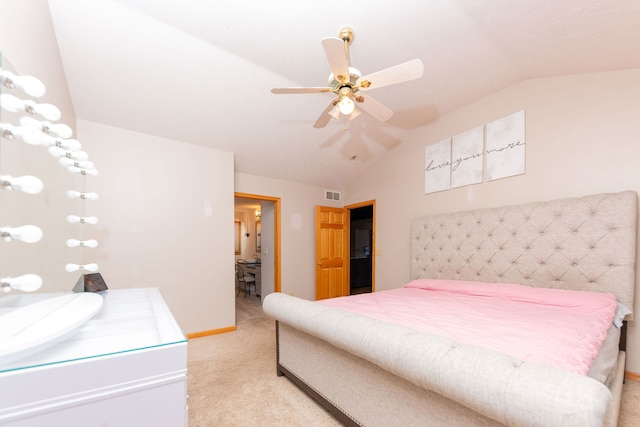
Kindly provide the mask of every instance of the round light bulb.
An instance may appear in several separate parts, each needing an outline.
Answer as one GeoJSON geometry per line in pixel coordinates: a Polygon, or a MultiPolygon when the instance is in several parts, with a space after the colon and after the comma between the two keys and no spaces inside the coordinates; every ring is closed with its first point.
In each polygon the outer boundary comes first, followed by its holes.
{"type": "Polygon", "coordinates": [[[46,91],[45,85],[38,79],[32,76],[20,76],[16,82],[16,86],[21,88],[27,94],[34,97],[38,98],[44,95],[46,91]]]}
{"type": "Polygon", "coordinates": [[[31,145],[41,145],[45,140],[46,135],[34,128],[26,126],[15,126],[8,124],[0,124],[0,132],[4,138],[9,139],[17,139],[27,143],[31,145]]]}
{"type": "MultiPolygon", "coordinates": [[[[43,139],[42,145],[49,147],[53,147],[54,146],[63,150],[64,151],[71,151],[71,152],[80,150],[82,146],[81,146],[80,142],[74,139],[64,139],[44,134],[43,139]]],[[[53,153],[50,154],[54,155],[53,153]]]]}
{"type": "Polygon", "coordinates": [[[65,265],[65,270],[68,272],[74,272],[79,270],[81,265],[75,264],[70,263],[65,265]]]}
{"type": "Polygon", "coordinates": [[[45,85],[38,79],[32,76],[18,76],[7,70],[0,71],[0,78],[2,79],[2,83],[7,87],[12,88],[18,88],[22,90],[27,94],[34,97],[40,97],[44,95],[46,91],[45,85]]]}
{"type": "Polygon", "coordinates": [[[96,272],[98,269],[98,265],[94,263],[90,263],[90,264],[83,265],[75,264],[67,264],[64,269],[68,272],[74,272],[80,270],[82,270],[92,272],[96,272]]]}
{"type": "Polygon", "coordinates": [[[85,217],[81,217],[76,215],[68,215],[67,217],[67,221],[72,224],[79,223],[85,223],[89,224],[94,225],[98,223],[98,218],[94,216],[85,217]]]}
{"type": "Polygon", "coordinates": [[[96,225],[99,221],[97,217],[93,216],[88,216],[90,217],[85,217],[81,218],[81,223],[85,223],[93,225],[96,225]]]}
{"type": "Polygon", "coordinates": [[[86,240],[81,242],[81,246],[84,247],[93,248],[97,248],[98,246],[98,241],[94,239],[89,239],[91,240],[86,240]]]}
{"type": "Polygon", "coordinates": [[[67,151],[57,146],[50,146],[48,150],[51,155],[55,157],[66,157],[67,151]]]}
{"type": "Polygon", "coordinates": [[[59,147],[67,149],[67,150],[75,152],[80,150],[82,147],[80,142],[74,139],[67,139],[61,140],[57,139],[56,141],[55,139],[55,145],[59,146],[59,147]]]}
{"type": "Polygon", "coordinates": [[[19,98],[13,95],[9,94],[0,94],[0,107],[7,111],[15,113],[24,112],[25,108],[25,102],[19,98]]]}
{"type": "Polygon", "coordinates": [[[69,138],[73,135],[73,131],[70,126],[61,123],[59,124],[50,124],[50,123],[45,126],[49,129],[48,133],[53,133],[62,138],[69,138]]]}
{"type": "Polygon", "coordinates": [[[28,126],[35,128],[47,134],[57,136],[61,138],[70,138],[73,134],[72,128],[65,124],[54,124],[49,122],[37,120],[31,117],[21,117],[19,121],[21,125],[28,126]]]}
{"type": "Polygon", "coordinates": [[[96,272],[98,269],[98,265],[94,263],[89,263],[91,264],[87,264],[83,265],[83,269],[86,271],[92,272],[96,272]]]}
{"type": "Polygon", "coordinates": [[[75,160],[81,161],[85,161],[88,160],[89,156],[85,151],[73,151],[67,156],[75,160]]]}
{"type": "Polygon", "coordinates": [[[39,104],[29,100],[23,102],[27,108],[26,111],[28,112],[32,111],[36,114],[50,121],[58,121],[61,117],[61,112],[55,105],[46,103],[39,104]]]}
{"type": "Polygon", "coordinates": [[[48,150],[51,155],[55,157],[65,157],[71,159],[81,161],[86,161],[89,157],[87,152],[81,151],[68,151],[64,149],[57,146],[51,146],[48,150]]]}
{"type": "Polygon", "coordinates": [[[55,121],[59,120],[61,116],[60,110],[52,104],[39,104],[29,100],[23,100],[11,94],[0,94],[0,106],[5,110],[16,113],[26,112],[30,114],[36,114],[46,119],[46,120],[55,121]]]}
{"type": "Polygon", "coordinates": [[[86,169],[82,167],[79,166],[79,162],[77,162],[67,168],[70,173],[75,173],[85,175],[96,176],[100,173],[99,172],[98,170],[93,168],[91,169],[86,169]]]}
{"type": "Polygon", "coordinates": [[[97,240],[92,240],[94,239],[82,241],[75,239],[68,239],[66,242],[67,246],[71,248],[80,247],[97,248],[98,244],[97,240]]]}
{"type": "Polygon", "coordinates": [[[13,190],[11,189],[16,189],[28,194],[36,194],[41,192],[44,186],[42,181],[38,178],[34,176],[28,175],[23,176],[19,177],[13,177],[7,175],[3,176],[0,176],[0,186],[4,189],[13,190]]]}
{"type": "Polygon", "coordinates": [[[3,240],[8,241],[22,241],[26,243],[34,243],[40,241],[43,235],[42,230],[38,227],[34,225],[23,225],[25,226],[13,227],[4,227],[0,228],[0,234],[3,240]]]}
{"type": "Polygon", "coordinates": [[[76,239],[69,239],[66,241],[66,245],[71,248],[80,246],[80,240],[76,239]]]}
{"type": "Polygon", "coordinates": [[[41,277],[35,274],[27,274],[12,278],[6,278],[0,279],[0,285],[3,291],[8,292],[12,289],[15,289],[27,292],[32,292],[37,290],[41,287],[43,282],[41,277]]]}
{"type": "Polygon", "coordinates": [[[338,101],[338,106],[341,113],[341,114],[349,116],[354,110],[355,109],[355,105],[352,99],[348,96],[342,96],[339,102],[338,101]]]}
{"type": "Polygon", "coordinates": [[[79,198],[89,200],[97,200],[98,198],[98,194],[96,193],[83,193],[73,190],[69,190],[67,193],[68,197],[73,198],[79,198]]]}
{"type": "MultiPolygon", "coordinates": [[[[89,161],[76,161],[72,159],[65,157],[61,157],[58,162],[64,166],[71,167],[73,167],[71,166],[81,169],[93,169],[95,166],[93,162],[89,161]]],[[[78,171],[69,171],[75,173],[81,173],[78,171]]]]}
{"type": "Polygon", "coordinates": [[[76,215],[68,215],[67,218],[67,222],[74,224],[74,223],[78,223],[81,221],[81,217],[76,215]]]}

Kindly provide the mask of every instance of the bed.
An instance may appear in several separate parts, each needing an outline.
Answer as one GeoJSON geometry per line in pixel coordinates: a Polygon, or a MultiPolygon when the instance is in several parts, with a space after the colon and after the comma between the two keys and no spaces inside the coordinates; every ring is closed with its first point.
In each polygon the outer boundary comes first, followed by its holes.
{"type": "MultiPolygon", "coordinates": [[[[520,358],[484,346],[457,341],[448,337],[323,303],[303,300],[289,295],[274,293],[264,299],[264,312],[276,320],[277,374],[286,376],[329,410],[345,425],[386,426],[404,425],[535,426],[616,426],[625,366],[624,328],[609,328],[620,344],[607,359],[611,368],[602,378],[520,358]]],[[[594,292],[614,295],[618,318],[632,319],[635,282],[637,194],[627,191],[418,218],[412,221],[410,233],[410,282],[439,281],[479,282],[489,286],[521,286],[580,292],[594,292]]],[[[516,329],[525,327],[513,321],[516,329]]]]}

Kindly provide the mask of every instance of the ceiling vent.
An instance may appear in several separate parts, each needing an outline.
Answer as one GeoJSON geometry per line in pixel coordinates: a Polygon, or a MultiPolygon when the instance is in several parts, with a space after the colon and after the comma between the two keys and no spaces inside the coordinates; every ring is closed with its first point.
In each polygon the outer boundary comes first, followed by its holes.
{"type": "Polygon", "coordinates": [[[341,193],[327,190],[325,190],[325,200],[340,201],[341,197],[341,193]]]}

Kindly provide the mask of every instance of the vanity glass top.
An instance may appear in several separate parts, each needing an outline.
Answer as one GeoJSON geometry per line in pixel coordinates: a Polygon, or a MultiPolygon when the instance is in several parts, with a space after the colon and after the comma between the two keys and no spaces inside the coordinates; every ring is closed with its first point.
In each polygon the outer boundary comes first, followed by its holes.
{"type": "MultiPolygon", "coordinates": [[[[186,342],[186,338],[176,322],[157,288],[140,288],[134,289],[107,290],[98,293],[104,300],[101,308],[93,317],[66,335],[34,351],[27,350],[8,360],[0,360],[0,372],[5,372],[121,353],[186,342]]],[[[14,293],[0,297],[0,316],[24,306],[69,293],[61,293],[23,294],[14,293]]]]}

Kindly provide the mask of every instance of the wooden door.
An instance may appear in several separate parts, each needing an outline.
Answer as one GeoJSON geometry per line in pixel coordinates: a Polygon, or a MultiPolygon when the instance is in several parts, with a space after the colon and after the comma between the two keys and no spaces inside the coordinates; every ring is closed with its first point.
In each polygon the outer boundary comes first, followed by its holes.
{"type": "Polygon", "coordinates": [[[348,295],[348,284],[346,278],[347,271],[345,267],[346,251],[346,210],[342,208],[316,206],[316,217],[315,221],[316,233],[316,300],[348,295]]]}

